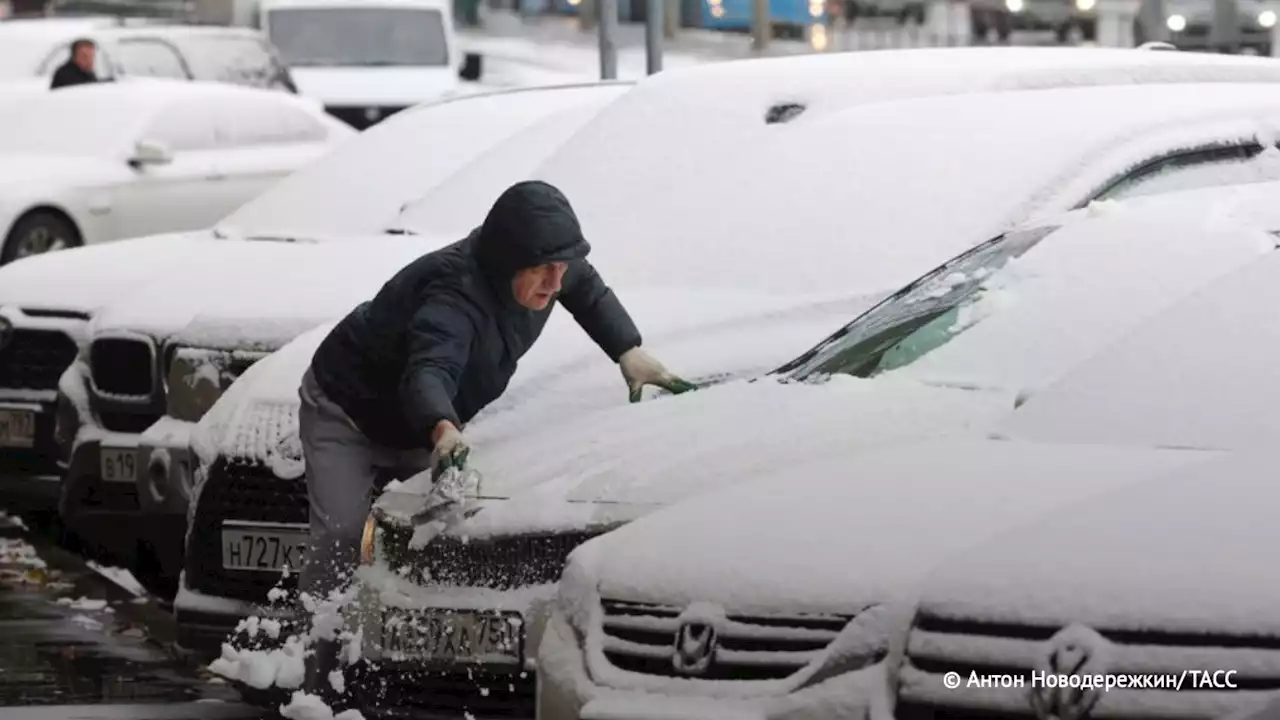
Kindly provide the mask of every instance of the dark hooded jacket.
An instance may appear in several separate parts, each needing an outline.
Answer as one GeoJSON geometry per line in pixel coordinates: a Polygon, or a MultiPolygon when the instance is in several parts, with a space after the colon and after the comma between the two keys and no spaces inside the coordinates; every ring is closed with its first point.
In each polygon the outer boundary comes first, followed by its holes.
{"type": "Polygon", "coordinates": [[[621,303],[585,258],[590,249],[568,200],[556,188],[542,182],[525,182],[512,186],[498,199],[481,226],[464,239],[417,259],[390,279],[372,300],[357,307],[331,331],[314,356],[311,369],[321,390],[350,416],[360,431],[373,442],[395,448],[431,447],[430,431],[444,418],[460,427],[503,393],[521,358],[538,337],[558,301],[613,361],[641,342],[640,334],[621,303]],[[511,279],[519,269],[562,260],[568,263],[559,296],[540,312],[519,306],[511,292],[511,279]]]}
{"type": "Polygon", "coordinates": [[[62,65],[58,67],[52,77],[51,89],[98,82],[98,79],[94,73],[86,71],[69,59],[62,65]]]}

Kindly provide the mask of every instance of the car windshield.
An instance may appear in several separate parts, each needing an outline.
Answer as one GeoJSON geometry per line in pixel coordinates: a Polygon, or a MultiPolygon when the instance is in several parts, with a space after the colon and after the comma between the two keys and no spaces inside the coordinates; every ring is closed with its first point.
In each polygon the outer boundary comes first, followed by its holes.
{"type": "Polygon", "coordinates": [[[287,72],[268,46],[261,38],[230,35],[209,35],[183,38],[178,43],[194,77],[199,80],[207,80],[274,89],[288,88],[287,72]]]}
{"type": "Polygon", "coordinates": [[[998,287],[998,272],[1055,230],[1057,226],[1042,226],[999,236],[957,257],[914,282],[872,308],[816,347],[778,370],[801,380],[833,374],[845,374],[866,378],[907,365],[946,343],[976,322],[975,305],[991,290],[998,287]]]}
{"type": "Polygon", "coordinates": [[[90,87],[84,95],[79,88],[65,88],[52,93],[6,98],[0,93],[0,110],[10,103],[21,103],[19,112],[0,112],[0,153],[93,156],[112,156],[124,152],[150,111],[148,107],[122,102],[113,102],[90,87]]]}
{"type": "Polygon", "coordinates": [[[287,64],[292,67],[313,67],[448,66],[448,51],[442,14],[435,9],[373,7],[369,8],[294,8],[271,10],[268,16],[269,39],[280,51],[287,64]]]}

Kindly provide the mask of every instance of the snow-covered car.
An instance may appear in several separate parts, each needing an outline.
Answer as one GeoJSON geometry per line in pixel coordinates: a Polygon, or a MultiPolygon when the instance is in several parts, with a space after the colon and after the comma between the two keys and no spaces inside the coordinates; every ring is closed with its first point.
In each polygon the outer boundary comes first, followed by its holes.
{"type": "Polygon", "coordinates": [[[145,77],[222,82],[265,89],[298,92],[288,69],[264,34],[254,29],[188,25],[165,25],[149,20],[63,19],[33,20],[0,23],[0,79],[49,78],[70,56],[70,45],[75,39],[88,38],[97,44],[95,74],[104,81],[130,77],[145,77]]]}
{"type": "MultiPolygon", "coordinates": [[[[1032,448],[1022,465],[988,473],[994,482],[1023,482],[1047,471],[1056,460],[1033,448],[1042,444],[1155,448],[1212,460],[1146,477],[1130,477],[1111,495],[1079,497],[1049,513],[1024,515],[1010,531],[947,559],[924,584],[900,676],[899,717],[944,717],[952,713],[1035,715],[1034,707],[1053,708],[1044,687],[1032,688],[1030,672],[1077,675],[1060,650],[1075,641],[1080,673],[1144,676],[1140,681],[1056,704],[1062,715],[1127,718],[1212,718],[1257,707],[1280,691],[1276,584],[1266,574],[1275,537],[1275,438],[1280,426],[1271,401],[1280,390],[1276,369],[1280,332],[1268,319],[1268,309],[1280,295],[1280,253],[1271,252],[1178,303],[1036,396],[996,426],[997,445],[1032,448]],[[1023,688],[969,686],[970,671],[1024,677],[1023,688]],[[957,691],[945,689],[943,675],[958,671],[965,681],[957,691]]],[[[1065,481],[1074,484],[1108,468],[1103,460],[1082,467],[1065,481]]],[[[943,477],[967,470],[965,463],[948,461],[943,477]]],[[[1206,226],[1234,213],[1228,207],[1206,226]]]]}
{"type": "MultiPolygon", "coordinates": [[[[775,368],[857,314],[856,310],[925,269],[1041,213],[1055,214],[1103,198],[1267,177],[1276,155],[1256,142],[1258,109],[1233,113],[1227,86],[1193,86],[1219,99],[1190,103],[1189,84],[1014,91],[1019,82],[1049,82],[1042,66],[1008,64],[984,80],[1010,89],[986,94],[964,83],[964,63],[995,57],[980,51],[927,52],[954,61],[950,78],[919,74],[920,55],[881,53],[751,62],[752,78],[728,63],[647,78],[541,166],[534,175],[567,190],[593,239],[593,259],[619,291],[655,350],[677,371],[700,378],[753,375],[775,368]],[[846,70],[864,64],[875,84],[859,86],[812,72],[824,62],[846,70]],[[927,97],[926,82],[940,88],[959,82],[952,95],[927,97]],[[804,68],[808,73],[762,72],[776,62],[804,68]],[[702,238],[734,238],[732,258],[721,244],[705,245],[702,238]],[[888,80],[869,71],[896,63],[899,76],[888,80]],[[625,187],[600,177],[604,171],[631,179],[625,187]],[[834,151],[859,161],[824,163],[834,151]],[[688,122],[705,110],[716,122],[688,122]],[[805,95],[833,94],[819,104],[805,95]],[[787,112],[759,112],[784,103],[787,112]]],[[[194,642],[212,640],[266,599],[287,557],[296,559],[306,533],[304,470],[296,435],[297,383],[326,328],[319,328],[254,366],[206,415],[193,438],[203,475],[193,502],[184,581],[176,601],[180,634],[194,642]],[[245,542],[281,551],[255,554],[255,568],[243,565],[245,542]]],[[[556,316],[513,380],[507,395],[469,425],[477,461],[487,478],[503,477],[498,494],[589,468],[539,452],[515,461],[531,428],[594,411],[626,412],[638,422],[656,413],[675,423],[666,403],[622,409],[615,369],[602,362],[569,318],[556,316]]],[[[458,598],[489,597],[510,571],[534,591],[499,592],[515,606],[548,591],[568,550],[587,537],[578,528],[533,539],[517,525],[496,526],[494,542],[442,550],[458,598]]],[[[486,671],[464,664],[435,678],[411,703],[468,703],[480,715],[485,707],[532,710],[532,675],[506,672],[487,697],[476,694],[469,673],[486,671]]],[[[412,207],[424,228],[455,211],[458,196],[450,184],[412,207]]],[[[608,459],[621,474],[614,488],[622,493],[635,475],[608,459]]],[[[1236,99],[1256,103],[1260,86],[1248,86],[1236,99]]],[[[1073,76],[1059,66],[1056,83],[1073,76]]],[[[1078,52],[1082,63],[1101,56],[1078,52]]]]}
{"type": "Polygon", "coordinates": [[[969,5],[970,21],[973,37],[980,41],[986,41],[992,33],[1002,43],[1007,42],[1014,30],[1048,30],[1054,32],[1059,42],[1096,40],[1098,23],[1097,0],[973,0],[969,5]]]}
{"type": "Polygon", "coordinates": [[[224,84],[146,79],[127,82],[80,86],[24,98],[20,107],[0,115],[0,167],[7,169],[0,205],[0,264],[53,250],[126,238],[206,227],[290,173],[321,156],[356,133],[323,113],[315,104],[292,95],[224,84]]]}
{"type": "MultiPolygon", "coordinates": [[[[942,683],[945,670],[993,672],[1031,662],[1033,628],[1015,626],[1042,611],[1027,594],[1070,606],[1046,637],[1083,615],[1080,565],[1097,567],[1100,584],[1114,578],[1106,556],[1147,512],[1128,507],[1128,525],[1073,524],[1079,543],[1033,525],[1026,540],[996,543],[1035,571],[1025,586],[1011,584],[1001,553],[974,552],[972,565],[957,569],[952,554],[1044,515],[1261,441],[1266,431],[1225,434],[1145,434],[1134,421],[1153,410],[1146,396],[1181,388],[1212,357],[1226,308],[1205,298],[1250,276],[1275,277],[1280,214],[1268,202],[1275,185],[1170,194],[1067,215],[1055,231],[1011,233],[939,269],[864,316],[783,380],[718,388],[725,399],[672,398],[668,413],[693,417],[685,424],[653,422],[648,442],[678,449],[657,460],[597,440],[582,464],[601,469],[510,495],[501,522],[548,528],[576,523],[571,503],[598,500],[645,505],[703,493],[591,541],[570,557],[548,625],[524,646],[538,653],[540,719],[600,717],[642,720],[655,705],[680,718],[709,707],[747,717],[948,717],[976,710],[975,717],[1037,716],[1025,702],[971,705],[974,697],[1013,699],[1014,693],[954,690],[942,683]],[[967,596],[939,595],[972,612],[952,622],[947,640],[931,620],[908,648],[920,651],[920,673],[903,676],[904,697],[923,695],[939,712],[893,706],[893,690],[918,587],[940,565],[966,583],[967,596]],[[1141,346],[1144,363],[1173,365],[1142,391],[1090,392],[1084,377],[1108,378],[1107,390],[1125,388],[1148,367],[1126,356],[1141,346]],[[903,442],[949,422],[938,411],[966,407],[965,395],[985,414],[927,443],[903,442]],[[986,646],[968,635],[982,621],[1010,629],[986,646]],[[743,416],[787,429],[776,433],[744,431],[743,416]],[[1209,304],[1219,311],[1188,326],[1189,307],[1209,304]],[[1149,336],[1160,327],[1180,345],[1152,343],[1149,336]],[[836,373],[807,386],[804,371],[836,373]],[[1052,559],[1026,549],[1056,547],[1052,559]],[[616,477],[636,476],[618,492],[616,477]],[[1024,441],[985,439],[990,432],[1024,441]]],[[[426,591],[372,563],[365,571],[381,594],[404,593],[400,608],[433,605],[426,591]]],[[[456,530],[473,544],[496,523],[484,504],[456,530]]],[[[1202,405],[1187,403],[1155,410],[1180,431],[1202,405]]],[[[1216,393],[1216,419],[1242,418],[1237,395],[1216,393]]],[[[1117,609],[1101,584],[1087,605],[1109,616],[1117,609]]],[[[1144,556],[1126,569],[1137,594],[1147,579],[1144,556]]],[[[1265,304],[1268,297],[1246,287],[1234,292],[1240,304],[1265,304]]],[[[1170,578],[1184,578],[1186,552],[1169,556],[1170,578]]],[[[613,432],[598,416],[593,422],[611,436],[636,437],[629,424],[613,432]]],[[[1259,369],[1270,355],[1241,352],[1259,369]]],[[[558,452],[543,432],[543,453],[558,452]]],[[[1155,715],[1175,718],[1166,704],[1155,715]]],[[[491,610],[475,600],[466,609],[491,610]]]]}
{"type": "Polygon", "coordinates": [[[229,240],[193,243],[200,273],[175,273],[135,285],[133,291],[98,307],[79,358],[61,375],[59,386],[64,416],[57,425],[67,454],[67,468],[60,484],[59,515],[86,549],[153,564],[142,568],[145,580],[178,578],[191,478],[187,452],[189,429],[244,368],[311,327],[346,313],[410,260],[458,238],[383,232],[404,205],[481,157],[502,159],[495,171],[470,183],[469,190],[492,198],[523,176],[527,164],[552,151],[562,138],[629,89],[624,82],[493,93],[408,111],[292,176],[222,220],[217,227],[229,240]],[[472,135],[463,143],[455,136],[463,128],[472,135]]]}

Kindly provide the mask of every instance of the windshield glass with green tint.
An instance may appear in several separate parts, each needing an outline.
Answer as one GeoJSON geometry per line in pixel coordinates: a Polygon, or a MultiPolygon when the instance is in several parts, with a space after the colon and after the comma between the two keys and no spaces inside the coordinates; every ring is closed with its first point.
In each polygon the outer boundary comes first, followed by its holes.
{"type": "Polygon", "coordinates": [[[999,271],[1054,231],[1057,227],[1040,227],[1007,234],[982,244],[927,274],[869,310],[809,352],[779,370],[797,379],[834,374],[845,374],[866,378],[907,365],[946,343],[972,325],[967,318],[967,311],[985,295],[999,271]]]}

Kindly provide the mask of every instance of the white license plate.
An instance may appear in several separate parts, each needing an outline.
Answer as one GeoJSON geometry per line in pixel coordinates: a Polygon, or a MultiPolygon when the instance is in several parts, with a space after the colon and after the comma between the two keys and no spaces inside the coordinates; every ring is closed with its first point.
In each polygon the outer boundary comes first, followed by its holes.
{"type": "Polygon", "coordinates": [[[431,609],[418,611],[388,610],[384,616],[383,649],[390,660],[447,663],[522,664],[524,622],[518,613],[431,609]]]}
{"type": "Polygon", "coordinates": [[[133,448],[114,448],[102,446],[99,451],[100,459],[100,474],[103,482],[135,483],[137,476],[138,451],[133,448]]]}
{"type": "Polygon", "coordinates": [[[30,448],[34,446],[35,440],[35,434],[36,414],[32,411],[11,409],[0,409],[0,447],[30,448]]]}
{"type": "Polygon", "coordinates": [[[308,536],[305,530],[292,530],[273,527],[260,527],[235,524],[226,524],[222,530],[222,556],[224,569],[280,572],[286,565],[293,571],[300,570],[308,536]]]}

